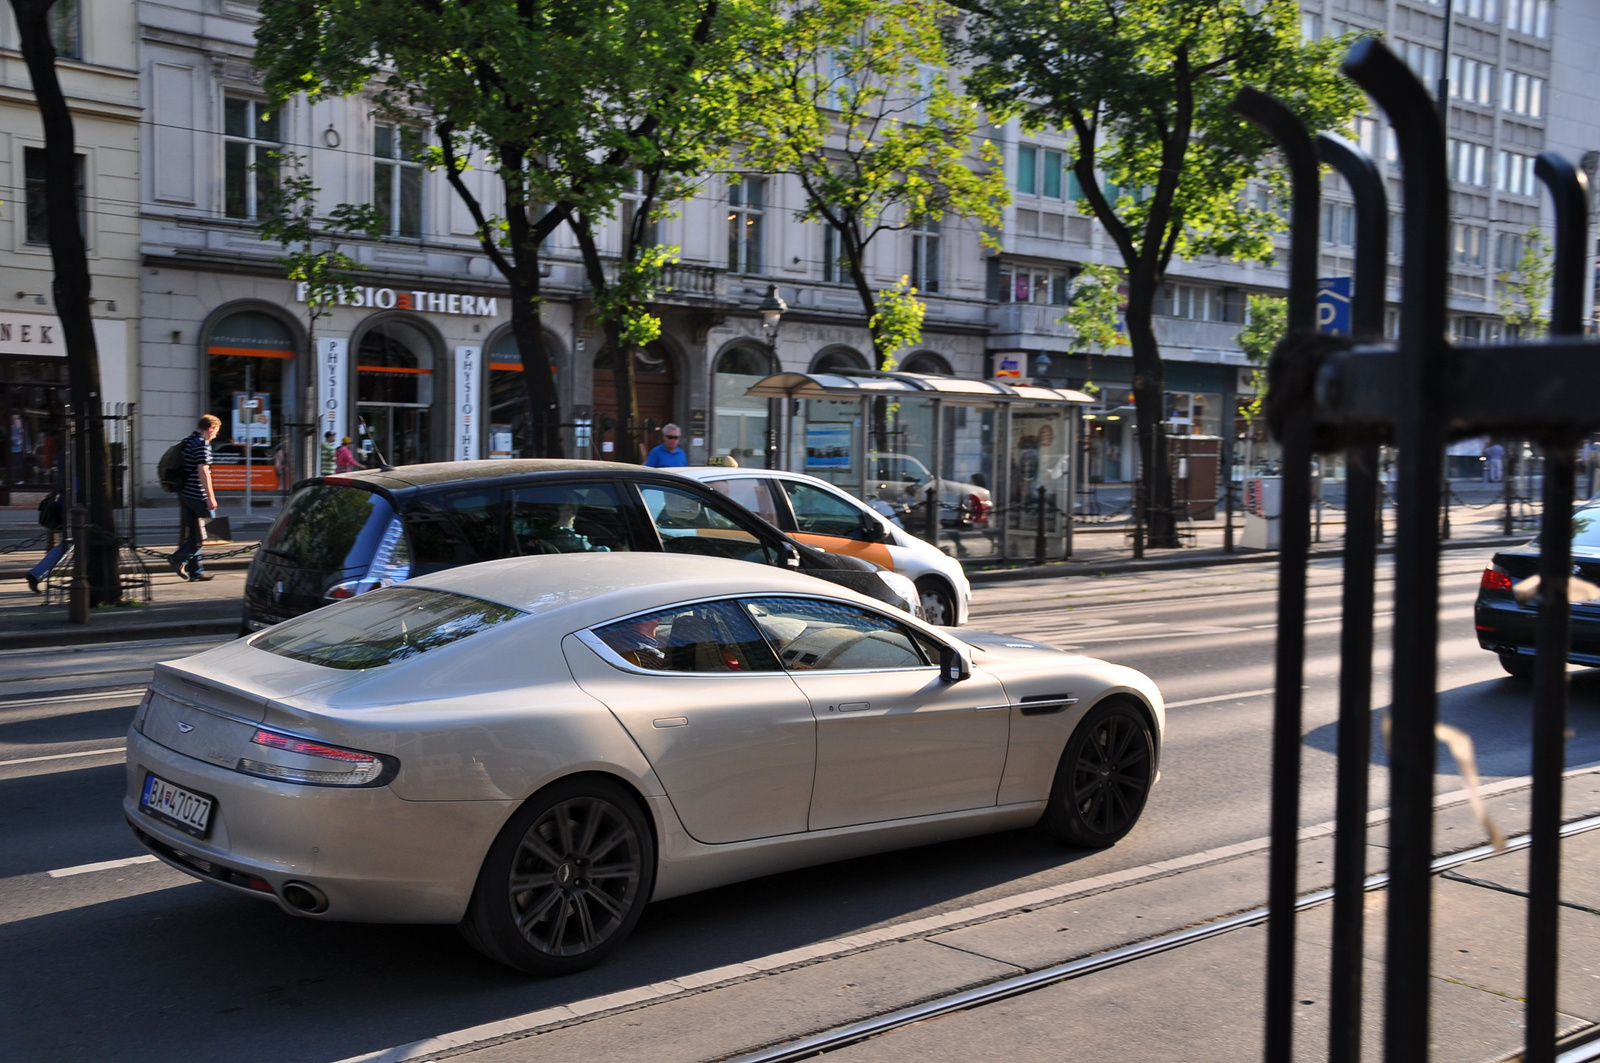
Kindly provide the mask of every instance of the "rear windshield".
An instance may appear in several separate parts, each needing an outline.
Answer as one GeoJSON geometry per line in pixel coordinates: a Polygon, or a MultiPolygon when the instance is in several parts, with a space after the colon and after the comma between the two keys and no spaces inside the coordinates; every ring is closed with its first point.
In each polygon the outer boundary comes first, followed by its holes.
{"type": "Polygon", "coordinates": [[[261,551],[298,568],[329,572],[366,566],[394,514],[384,496],[359,488],[313,483],[296,492],[262,542],[261,551]]]}
{"type": "Polygon", "coordinates": [[[525,614],[514,608],[466,596],[417,587],[396,587],[377,591],[272,627],[254,638],[250,645],[279,655],[332,668],[360,670],[402,661],[460,640],[525,614]]]}

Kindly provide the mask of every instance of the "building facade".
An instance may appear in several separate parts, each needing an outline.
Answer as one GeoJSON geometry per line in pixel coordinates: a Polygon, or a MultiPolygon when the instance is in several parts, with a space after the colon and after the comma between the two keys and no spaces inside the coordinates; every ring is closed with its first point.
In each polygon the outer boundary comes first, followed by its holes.
{"type": "MultiPolygon", "coordinates": [[[[92,309],[104,400],[113,405],[138,398],[139,281],[138,196],[140,102],[135,6],[132,0],[90,4],[59,0],[52,11],[58,77],[73,115],[79,177],[77,190],[92,279],[92,309]]],[[[54,305],[53,270],[45,218],[42,127],[10,6],[0,12],[0,181],[6,190],[0,212],[0,352],[0,418],[5,456],[0,506],[33,507],[59,480],[66,408],[70,406],[66,354],[54,305]]]]}

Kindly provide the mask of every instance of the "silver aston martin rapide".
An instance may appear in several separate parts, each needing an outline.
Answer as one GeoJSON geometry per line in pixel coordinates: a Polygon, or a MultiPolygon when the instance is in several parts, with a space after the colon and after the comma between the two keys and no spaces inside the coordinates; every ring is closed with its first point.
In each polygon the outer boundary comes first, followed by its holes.
{"type": "Polygon", "coordinates": [[[1165,709],[1158,688],[1140,672],[1009,637],[933,628],[866,597],[796,572],[731,560],[660,554],[512,558],[438,573],[328,607],[184,660],[159,665],[128,734],[126,816],[142,843],[160,859],[201,879],[276,903],[291,914],[329,920],[458,924],[469,942],[497,961],[537,974],[563,974],[598,962],[625,940],[647,902],[796,867],[1037,823],[1073,846],[1110,846],[1134,827],[1157,775],[1165,709]]]}

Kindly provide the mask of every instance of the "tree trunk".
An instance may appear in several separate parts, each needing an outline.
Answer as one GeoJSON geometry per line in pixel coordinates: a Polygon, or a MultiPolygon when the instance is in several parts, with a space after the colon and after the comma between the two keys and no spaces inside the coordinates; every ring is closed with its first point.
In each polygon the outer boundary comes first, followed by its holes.
{"type": "Polygon", "coordinates": [[[54,274],[53,295],[67,353],[75,432],[75,468],[68,471],[68,504],[86,504],[88,520],[86,555],[91,605],[119,601],[121,594],[109,458],[101,415],[102,401],[97,349],[91,317],[91,282],[77,199],[74,121],[55,74],[55,52],[50,39],[48,12],[54,0],[12,0],[24,57],[32,81],[45,139],[45,186],[48,232],[54,274]]]}
{"type": "Polygon", "coordinates": [[[1173,500],[1173,485],[1167,458],[1164,369],[1152,323],[1155,284],[1139,284],[1131,278],[1126,319],[1133,356],[1134,394],[1140,450],[1141,476],[1144,486],[1145,523],[1151,547],[1178,547],[1173,500]]]}
{"type": "MultiPolygon", "coordinates": [[[[508,283],[510,290],[511,324],[520,355],[529,417],[529,444],[535,457],[556,458],[565,456],[560,431],[560,407],[542,331],[538,248],[542,235],[531,222],[519,186],[508,177],[504,182],[508,205],[507,216],[512,253],[510,264],[499,256],[492,256],[508,283]]],[[[480,232],[488,231],[480,221],[480,232]]]]}
{"type": "MultiPolygon", "coordinates": [[[[602,314],[605,348],[611,355],[618,423],[615,430],[616,460],[642,463],[645,457],[636,443],[639,429],[634,357],[633,347],[622,343],[620,323],[614,314],[602,314]]],[[[578,241],[594,303],[597,308],[603,305],[609,285],[595,235],[587,217],[574,215],[569,223],[578,241]]]]}

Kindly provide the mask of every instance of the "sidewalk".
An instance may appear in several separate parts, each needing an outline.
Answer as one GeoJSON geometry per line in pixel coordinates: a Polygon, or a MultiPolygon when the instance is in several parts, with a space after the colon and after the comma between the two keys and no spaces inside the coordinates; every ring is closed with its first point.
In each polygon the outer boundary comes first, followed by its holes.
{"type": "MultiPolygon", "coordinates": [[[[368,1063],[455,1059],[481,1063],[524,1063],[553,1058],[582,1058],[588,1063],[710,1063],[784,1044],[798,1050],[817,1035],[1031,972],[1050,972],[1043,987],[993,1003],[978,1003],[832,1049],[826,1057],[843,1061],[1056,1063],[1065,1058],[1235,1063],[1262,1055],[1266,926],[1244,926],[1077,976],[1054,976],[1057,965],[1135,947],[1265,903],[1266,845],[1258,840],[921,919],[677,979],[518,1016],[351,1058],[368,1063]]],[[[1511,1059],[1520,1048],[1527,853],[1524,849],[1487,857],[1435,876],[1432,1058],[1467,1063],[1511,1059]]],[[[1575,1040],[1600,1032],[1600,828],[1564,839],[1559,1030],[1575,1040]]],[[[1297,1057],[1325,1060],[1332,904],[1302,910],[1297,920],[1297,1057]]],[[[1385,890],[1367,894],[1364,1057],[1381,1058],[1385,890]]],[[[1302,830],[1299,885],[1302,895],[1330,884],[1332,831],[1327,824],[1302,830]]],[[[1569,772],[1565,802],[1568,820],[1600,814],[1600,768],[1569,772]]],[[[1491,811],[1514,838],[1526,829],[1527,790],[1517,780],[1491,787],[1491,811]]],[[[1442,797],[1436,835],[1482,839],[1460,794],[1442,797]]],[[[1385,826],[1373,824],[1367,873],[1385,870],[1385,826]]]]}

